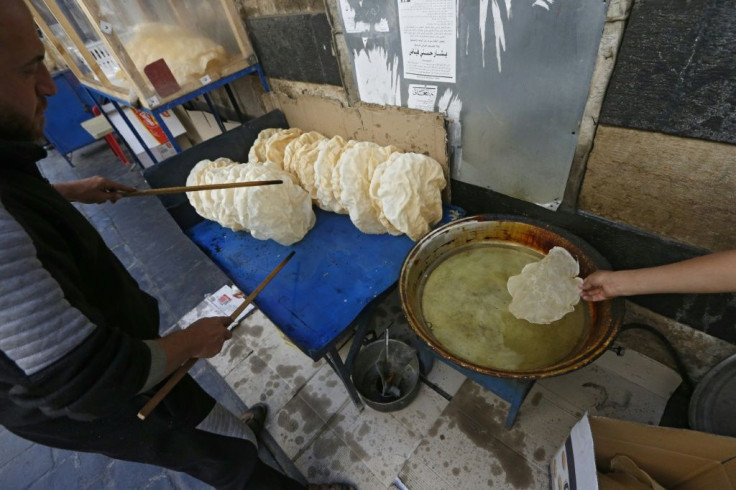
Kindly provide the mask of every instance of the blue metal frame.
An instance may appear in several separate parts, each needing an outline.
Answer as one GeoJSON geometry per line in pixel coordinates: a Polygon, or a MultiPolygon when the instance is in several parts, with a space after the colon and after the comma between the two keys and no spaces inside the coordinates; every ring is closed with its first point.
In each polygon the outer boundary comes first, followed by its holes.
{"type": "MultiPolygon", "coordinates": [[[[244,69],[219,79],[183,96],[151,109],[143,107],[136,107],[137,109],[152,115],[162,129],[177,153],[181,153],[182,149],[173,136],[160,115],[164,112],[200,96],[204,97],[217,122],[219,128],[224,133],[226,129],[208,94],[212,90],[225,86],[242,77],[252,74],[257,74],[265,92],[270,92],[270,87],[260,64],[256,63],[244,69]]],[[[120,106],[132,106],[129,101],[110,95],[93,87],[85,86],[86,90],[95,101],[103,114],[104,113],[95,95],[109,99],[143,148],[153,163],[157,163],[158,161],[133,126],[120,106]]],[[[135,153],[131,151],[138,164],[142,165],[135,153]]]]}
{"type": "Polygon", "coordinates": [[[46,113],[46,123],[44,129],[44,134],[46,138],[59,152],[72,167],[71,153],[87,146],[98,140],[82,128],[81,123],[93,117],[92,113],[89,107],[93,101],[88,100],[89,96],[69,69],[53,72],[52,77],[57,90],[56,95],[49,98],[46,113]]]}

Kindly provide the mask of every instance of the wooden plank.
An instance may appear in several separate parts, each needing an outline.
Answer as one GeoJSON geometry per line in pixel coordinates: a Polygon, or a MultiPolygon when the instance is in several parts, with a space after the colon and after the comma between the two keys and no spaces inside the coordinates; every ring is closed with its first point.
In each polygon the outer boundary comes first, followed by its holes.
{"type": "Polygon", "coordinates": [[[248,60],[249,64],[256,63],[254,58],[251,62],[250,58],[254,55],[254,51],[247,34],[242,20],[232,0],[221,0],[221,4],[224,10],[234,36],[235,36],[244,60],[248,60]]]}
{"type": "Polygon", "coordinates": [[[100,26],[100,22],[105,20],[102,15],[99,6],[92,0],[79,0],[78,4],[90,21],[92,27],[105,44],[110,54],[115,60],[121,70],[132,84],[135,91],[139,97],[142,105],[149,107],[149,103],[148,99],[154,94],[153,90],[142,76],[140,72],[128,54],[126,49],[118,37],[114,30],[110,33],[104,33],[100,26]]]}
{"type": "MultiPolygon", "coordinates": [[[[46,6],[59,23],[67,35],[77,47],[81,55],[92,71],[97,77],[101,84],[106,87],[112,87],[112,85],[93,56],[87,48],[85,44],[58,5],[55,0],[43,0],[46,6]]],[[[83,74],[80,80],[86,78],[83,74]]],[[[27,4],[31,4],[30,0],[27,0],[27,4]]]]}
{"type": "Polygon", "coordinates": [[[685,2],[635,1],[600,119],[603,124],[648,130],[707,140],[736,143],[736,113],[733,109],[736,105],[736,50],[733,45],[736,34],[736,2],[717,0],[692,0],[685,2]]]}
{"type": "Polygon", "coordinates": [[[711,250],[736,248],[736,214],[733,209],[736,192],[736,146],[600,125],[595,139],[594,148],[589,159],[578,206],[582,210],[681,242],[711,250]]]}
{"type": "MultiPolygon", "coordinates": [[[[174,100],[184,96],[202,88],[203,86],[200,80],[193,80],[182,85],[179,91],[166,97],[159,97],[159,101],[158,106],[162,106],[174,100]]],[[[222,67],[217,75],[211,75],[211,81],[213,82],[237,72],[246,69],[249,65],[245,60],[239,59],[235,59],[228,64],[222,67]]]]}
{"type": "Polygon", "coordinates": [[[86,76],[81,71],[76,61],[67,50],[65,46],[56,38],[48,25],[38,13],[34,6],[28,0],[27,4],[33,15],[36,23],[53,47],[65,61],[70,70],[81,83],[113,97],[124,100],[130,96],[127,92],[111,84],[108,86],[103,85],[100,81],[94,79],[86,76]]]}
{"type": "Polygon", "coordinates": [[[37,25],[41,30],[49,42],[57,51],[64,60],[69,68],[78,80],[82,79],[83,75],[76,62],[71,56],[61,42],[56,38],[48,25],[44,20],[30,0],[26,0],[26,4],[31,12],[37,25]]]}

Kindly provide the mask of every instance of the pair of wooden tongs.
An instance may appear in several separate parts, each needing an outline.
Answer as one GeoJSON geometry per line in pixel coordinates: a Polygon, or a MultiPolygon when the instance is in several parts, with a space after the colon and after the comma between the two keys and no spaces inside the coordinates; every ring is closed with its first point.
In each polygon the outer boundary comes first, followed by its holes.
{"type": "MultiPolygon", "coordinates": [[[[142,408],[137,414],[139,419],[144,420],[156,407],[200,358],[191,358],[177,369],[168,380],[151,399],[142,408]]],[[[293,256],[296,252],[292,251],[256,288],[230,316],[231,323],[235,321],[260,292],[286,264],[293,256]]],[[[236,325],[230,330],[235,330],[236,325]]]]}
{"type": "Polygon", "coordinates": [[[266,180],[264,181],[255,181],[213,184],[190,186],[182,186],[157,188],[133,191],[133,192],[122,193],[122,197],[131,197],[178,193],[198,191],[244,187],[272,185],[284,183],[282,180],[266,180]]]}

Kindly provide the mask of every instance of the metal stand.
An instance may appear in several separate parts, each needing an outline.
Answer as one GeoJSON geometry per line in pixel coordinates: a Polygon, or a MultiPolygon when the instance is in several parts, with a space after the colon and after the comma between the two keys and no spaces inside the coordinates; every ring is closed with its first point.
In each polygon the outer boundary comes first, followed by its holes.
{"type": "MultiPolygon", "coordinates": [[[[181,154],[182,150],[160,115],[164,112],[200,96],[204,98],[222,133],[227,132],[224,124],[209,95],[212,90],[223,87],[227,90],[229,98],[242,122],[242,116],[229,86],[230,83],[239,78],[252,74],[257,74],[265,92],[270,92],[270,87],[259,63],[217,80],[183,96],[151,109],[143,107],[137,107],[137,109],[150,114],[156,121],[161,128],[176,152],[181,154]]],[[[153,154],[126,115],[121,106],[130,106],[129,102],[112,96],[88,86],[84,87],[95,101],[103,114],[107,117],[99,102],[100,98],[111,100],[114,107],[153,163],[158,163],[158,159],[153,154]]],[[[142,166],[135,153],[131,151],[138,164],[142,166]]],[[[113,124],[113,128],[117,131],[113,124]]]]}

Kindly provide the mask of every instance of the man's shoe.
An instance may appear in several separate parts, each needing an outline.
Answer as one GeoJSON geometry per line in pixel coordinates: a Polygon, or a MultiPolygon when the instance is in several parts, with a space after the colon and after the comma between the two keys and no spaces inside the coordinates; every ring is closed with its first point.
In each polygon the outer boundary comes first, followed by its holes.
{"type": "Polygon", "coordinates": [[[263,403],[258,403],[242,414],[240,420],[247,425],[257,437],[264,427],[268,409],[267,405],[263,403]]]}

